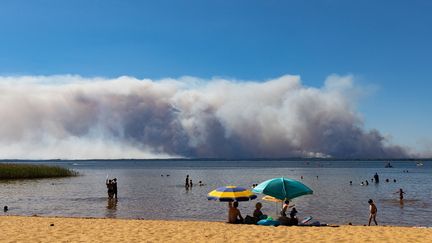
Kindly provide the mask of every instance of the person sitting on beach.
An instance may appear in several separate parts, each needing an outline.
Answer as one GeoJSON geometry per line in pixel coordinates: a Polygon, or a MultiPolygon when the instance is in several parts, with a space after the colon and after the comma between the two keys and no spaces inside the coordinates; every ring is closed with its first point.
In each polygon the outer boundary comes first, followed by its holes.
{"type": "Polygon", "coordinates": [[[290,213],[290,225],[298,225],[298,220],[296,216],[296,215],[298,212],[295,207],[293,207],[290,213]]]}
{"type": "Polygon", "coordinates": [[[281,216],[285,217],[287,216],[286,212],[288,208],[294,207],[296,205],[291,205],[290,207],[289,202],[289,200],[288,199],[284,201],[284,204],[280,213],[281,215],[281,216]]]}
{"type": "Polygon", "coordinates": [[[288,209],[293,207],[296,205],[289,205],[289,201],[288,199],[284,201],[284,204],[280,213],[281,216],[278,219],[281,225],[285,225],[288,226],[292,225],[291,218],[287,217],[287,213],[286,213],[288,209]]]}
{"type": "Polygon", "coordinates": [[[405,194],[405,193],[401,187],[397,192],[394,193],[399,193],[399,196],[400,200],[403,200],[404,196],[403,198],[403,194],[405,194]]]}
{"type": "Polygon", "coordinates": [[[256,203],[254,212],[253,213],[253,217],[254,217],[259,220],[265,218],[267,218],[267,215],[264,215],[261,210],[262,206],[262,203],[258,202],[259,203],[256,203]]]}
{"type": "Polygon", "coordinates": [[[229,202],[228,207],[229,207],[228,216],[228,223],[238,224],[243,223],[243,218],[241,214],[239,209],[238,208],[238,202],[236,201],[234,202],[229,202]]]}
{"type": "Polygon", "coordinates": [[[252,217],[248,215],[245,217],[244,222],[246,224],[257,224],[258,221],[262,219],[266,219],[267,217],[267,215],[264,215],[261,210],[262,206],[262,203],[258,202],[257,202],[255,206],[255,211],[254,209],[253,215],[252,217]]]}
{"type": "Polygon", "coordinates": [[[378,225],[377,220],[376,222],[377,208],[372,199],[369,199],[368,202],[370,206],[369,209],[370,212],[368,225],[369,227],[371,223],[372,218],[377,226],[378,225]]]}
{"type": "Polygon", "coordinates": [[[203,181],[199,181],[199,186],[203,186],[206,185],[201,182],[203,181]]]}
{"type": "Polygon", "coordinates": [[[109,181],[107,178],[106,183],[106,184],[108,191],[107,190],[108,196],[109,198],[113,198],[114,192],[114,188],[111,178],[109,181]]]}

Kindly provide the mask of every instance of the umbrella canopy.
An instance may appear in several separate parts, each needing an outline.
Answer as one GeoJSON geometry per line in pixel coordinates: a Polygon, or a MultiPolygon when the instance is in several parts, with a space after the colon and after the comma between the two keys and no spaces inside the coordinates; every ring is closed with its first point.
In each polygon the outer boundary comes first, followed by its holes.
{"type": "Polygon", "coordinates": [[[262,200],[273,202],[276,202],[279,203],[283,201],[281,200],[271,196],[266,195],[266,196],[263,197],[262,200]]]}
{"type": "Polygon", "coordinates": [[[257,185],[252,191],[256,193],[260,193],[274,197],[281,200],[292,199],[304,195],[311,194],[314,192],[308,187],[300,182],[295,180],[281,177],[283,178],[276,178],[265,181],[257,185]]]}
{"type": "Polygon", "coordinates": [[[241,187],[233,186],[228,186],[224,187],[221,187],[214,190],[209,193],[207,197],[209,201],[210,200],[223,201],[227,202],[232,201],[246,201],[251,200],[256,198],[257,196],[253,194],[250,190],[241,187]]]}
{"type": "Polygon", "coordinates": [[[279,208],[278,204],[283,202],[283,201],[274,197],[266,195],[266,196],[263,197],[262,200],[273,202],[275,202],[275,205],[276,215],[278,215],[279,208]]]}

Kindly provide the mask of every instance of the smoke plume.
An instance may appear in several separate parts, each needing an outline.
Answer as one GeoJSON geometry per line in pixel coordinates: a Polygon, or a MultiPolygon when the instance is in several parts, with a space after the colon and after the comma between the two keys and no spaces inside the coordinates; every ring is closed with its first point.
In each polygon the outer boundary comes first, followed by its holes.
{"type": "Polygon", "coordinates": [[[377,130],[365,130],[360,116],[355,109],[356,97],[362,92],[355,87],[352,76],[329,76],[321,88],[303,86],[299,76],[286,76],[262,82],[252,81],[240,81],[217,78],[207,80],[191,77],[158,80],[138,79],[126,76],[112,79],[90,78],[68,75],[53,76],[0,76],[0,158],[36,159],[136,158],[201,157],[238,158],[323,157],[377,158],[410,156],[405,149],[391,144],[377,130]]]}

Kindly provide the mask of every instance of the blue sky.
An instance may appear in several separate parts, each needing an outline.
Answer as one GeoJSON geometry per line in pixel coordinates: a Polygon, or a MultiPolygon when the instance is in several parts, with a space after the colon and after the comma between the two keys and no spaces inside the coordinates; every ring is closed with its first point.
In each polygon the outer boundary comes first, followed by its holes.
{"type": "Polygon", "coordinates": [[[34,75],[73,74],[112,77],[127,75],[143,78],[179,77],[186,75],[208,78],[214,76],[253,80],[263,80],[287,74],[300,74],[305,85],[320,87],[327,76],[334,73],[342,75],[353,74],[359,85],[378,87],[377,91],[362,100],[358,106],[369,128],[376,128],[386,134],[391,134],[397,143],[419,146],[416,142],[424,139],[432,141],[432,113],[430,93],[432,89],[431,75],[432,59],[432,2],[427,0],[405,1],[364,1],[334,0],[312,1],[186,1],[73,0],[36,0],[32,1],[4,0],[0,2],[0,75],[34,75]]]}

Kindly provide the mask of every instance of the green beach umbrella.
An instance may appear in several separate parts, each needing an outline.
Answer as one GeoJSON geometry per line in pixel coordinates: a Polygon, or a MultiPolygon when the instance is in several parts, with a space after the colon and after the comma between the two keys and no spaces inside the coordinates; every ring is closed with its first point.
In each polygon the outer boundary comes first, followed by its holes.
{"type": "Polygon", "coordinates": [[[291,199],[304,195],[313,194],[313,191],[308,187],[302,183],[298,181],[291,179],[285,178],[276,178],[265,181],[257,185],[252,191],[256,193],[260,193],[271,196],[280,200],[291,199]]]}

